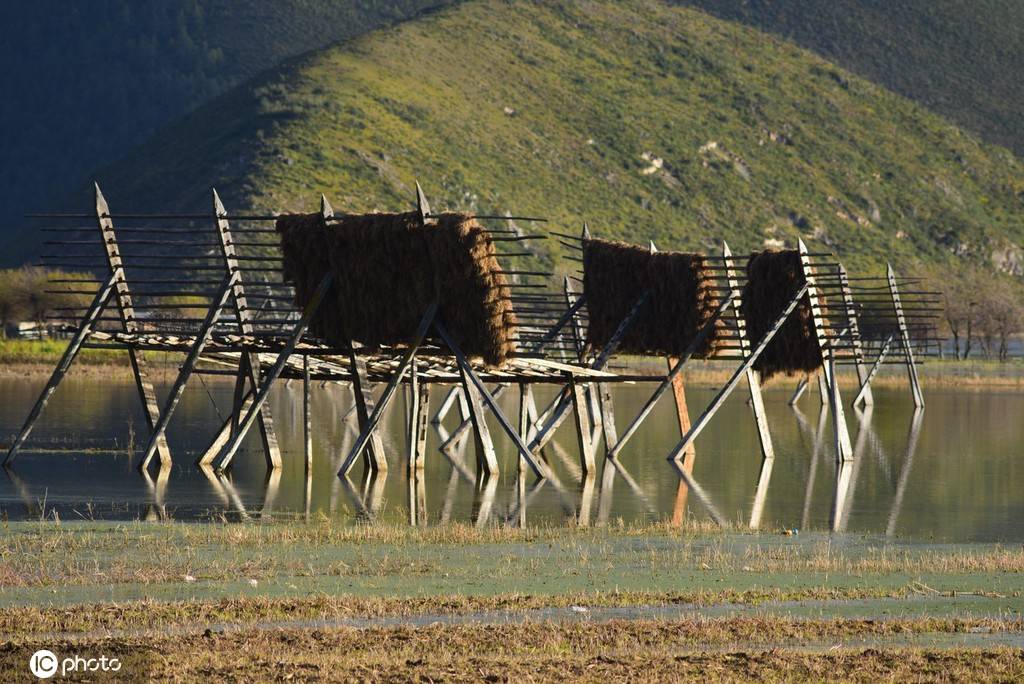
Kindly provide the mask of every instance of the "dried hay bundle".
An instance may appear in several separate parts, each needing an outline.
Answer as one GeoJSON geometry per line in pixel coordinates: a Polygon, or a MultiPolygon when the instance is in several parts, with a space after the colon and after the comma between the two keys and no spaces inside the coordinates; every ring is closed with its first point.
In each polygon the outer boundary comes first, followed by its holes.
{"type": "Polygon", "coordinates": [[[296,304],[304,306],[327,271],[334,271],[334,286],[311,323],[311,332],[332,344],[347,345],[350,339],[371,347],[404,343],[412,337],[424,313],[435,299],[439,301],[439,315],[450,335],[467,356],[478,356],[491,365],[500,365],[514,349],[515,318],[509,298],[510,292],[493,244],[486,232],[470,215],[444,213],[425,227],[416,212],[397,214],[350,215],[326,223],[320,215],[281,216],[276,225],[281,238],[285,279],[296,284],[296,304]]]}
{"type": "MultiPolygon", "coordinates": [[[[645,290],[651,291],[648,300],[624,335],[619,350],[626,353],[679,356],[683,353],[703,326],[711,319],[720,304],[713,290],[714,280],[703,255],[678,252],[651,252],[646,248],[615,241],[590,239],[583,242],[584,288],[589,316],[587,343],[596,348],[605,346],[645,290]]],[[[715,350],[718,325],[697,352],[698,357],[708,356],[715,350]]]]}
{"type": "MultiPolygon", "coordinates": [[[[798,250],[768,251],[751,254],[747,264],[747,281],[743,289],[741,311],[746,323],[746,329],[751,345],[755,346],[762,340],[794,295],[806,283],[798,250]]],[[[792,374],[814,372],[822,366],[823,358],[815,331],[809,295],[805,295],[755,363],[754,368],[766,380],[779,373],[792,374]]]]}

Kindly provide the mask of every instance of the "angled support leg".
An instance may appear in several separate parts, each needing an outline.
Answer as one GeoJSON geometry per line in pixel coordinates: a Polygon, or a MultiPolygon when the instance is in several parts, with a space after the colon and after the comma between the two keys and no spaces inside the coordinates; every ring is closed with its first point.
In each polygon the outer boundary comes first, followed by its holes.
{"type": "Polygon", "coordinates": [[[868,371],[864,380],[861,384],[860,391],[853,401],[853,406],[856,407],[864,400],[865,392],[869,390],[871,381],[877,373],[883,362],[892,342],[894,335],[889,335],[882,345],[876,358],[871,367],[868,371]]]}
{"type": "Polygon", "coordinates": [[[795,406],[806,391],[808,387],[808,379],[805,377],[800,379],[795,389],[793,394],[787,404],[792,407],[795,406]]]}
{"type": "MultiPolygon", "coordinates": [[[[660,399],[669,388],[676,392],[676,379],[681,378],[681,374],[685,366],[692,358],[698,349],[704,344],[720,318],[732,304],[734,295],[730,295],[719,307],[697,334],[679,359],[675,360],[666,377],[659,385],[638,414],[608,452],[608,458],[616,458],[628,441],[637,431],[643,422],[651,413],[660,399]]],[[[686,432],[690,429],[687,425],[686,432]]]]}
{"type": "MultiPolygon", "coordinates": [[[[375,409],[372,393],[368,379],[368,373],[365,360],[359,356],[350,343],[350,360],[352,389],[355,403],[358,423],[361,432],[367,429],[370,415],[375,409]]],[[[388,467],[382,437],[374,430],[371,434],[365,453],[367,467],[377,471],[386,471],[388,467]]]]}
{"type": "Polygon", "coordinates": [[[210,339],[214,328],[223,308],[232,293],[231,288],[237,276],[232,276],[225,281],[206,315],[195,341],[186,358],[173,385],[139,466],[140,470],[145,470],[158,449],[159,440],[164,436],[168,424],[176,409],[188,381],[202,353],[210,339]]]}
{"type": "Polygon", "coordinates": [[[550,477],[547,469],[538,462],[529,448],[523,443],[515,429],[508,420],[494,398],[487,390],[484,384],[476,374],[457,345],[439,320],[434,320],[434,326],[439,335],[455,357],[464,379],[469,381],[466,386],[472,385],[489,408],[503,430],[513,442],[521,458],[525,459],[538,478],[550,477]]]}
{"type": "Polygon", "coordinates": [[[754,364],[791,314],[807,290],[805,283],[794,296],[770,329],[737,370],[689,431],[669,454],[668,459],[673,462],[678,462],[687,447],[700,433],[706,426],[744,375],[752,368],[754,364]]]}
{"type": "MultiPolygon", "coordinates": [[[[539,351],[556,338],[562,329],[573,322],[577,313],[585,303],[585,295],[577,295],[575,300],[569,308],[542,338],[530,347],[530,351],[539,351]]],[[[457,442],[473,424],[469,416],[464,416],[462,423],[451,433],[442,448],[450,446],[457,442]]],[[[561,403],[565,396],[564,394],[556,398],[544,412],[540,422],[545,424],[556,407],[560,410],[559,426],[566,415],[565,411],[569,405],[561,403]]],[[[492,396],[497,399],[505,389],[506,385],[501,385],[493,392],[492,396]]],[[[439,423],[439,415],[442,420],[444,416],[440,410],[434,421],[439,423]]],[[[464,402],[464,396],[459,399],[464,402]]],[[[448,408],[442,407],[446,412],[448,408]]],[[[457,387],[454,391],[458,391],[457,387]]]]}
{"type": "Polygon", "coordinates": [[[115,284],[122,276],[121,268],[117,270],[97,292],[81,321],[78,329],[68,345],[9,450],[4,461],[4,465],[11,463],[30,434],[35,424],[55,390],[63,379],[81,349],[82,345],[92,332],[94,326],[114,292],[115,284]]]}
{"type": "Polygon", "coordinates": [[[463,393],[467,400],[473,434],[476,453],[478,477],[496,476],[500,471],[496,453],[488,424],[487,425],[484,404],[477,390],[473,385],[464,369],[460,365],[459,370],[463,389],[463,393]]]}
{"type": "Polygon", "coordinates": [[[239,426],[238,432],[233,435],[225,447],[217,467],[220,472],[229,467],[243,439],[256,420],[261,407],[267,400],[274,382],[279,378],[296,346],[308,328],[310,322],[330,288],[334,277],[329,273],[323,279],[307,304],[300,318],[272,367],[268,371],[252,402],[239,426]]]}
{"type": "MultiPolygon", "coordinates": [[[[542,424],[528,446],[531,453],[536,456],[553,437],[557,429],[568,415],[568,411],[571,405],[568,387],[564,387],[553,403],[553,408],[542,416],[542,424]]],[[[646,303],[650,295],[649,291],[645,291],[637,298],[626,317],[622,320],[605,347],[591,365],[592,370],[601,370],[618,349],[622,339],[646,303]]],[[[576,301],[577,305],[585,299],[581,297],[576,301]]]]}
{"type": "Polygon", "coordinates": [[[869,406],[874,403],[868,377],[869,371],[865,363],[863,347],[852,290],[845,267],[841,263],[838,267],[838,277],[844,306],[847,316],[847,323],[851,338],[855,359],[855,368],[859,383],[860,389],[858,396],[863,403],[869,406]]]}
{"type": "Polygon", "coordinates": [[[438,305],[436,300],[428,309],[422,318],[408,349],[403,356],[397,368],[383,392],[349,454],[339,470],[339,476],[346,476],[358,457],[362,454],[389,404],[390,404],[410,366],[414,363],[415,355],[436,316],[438,305]]]}

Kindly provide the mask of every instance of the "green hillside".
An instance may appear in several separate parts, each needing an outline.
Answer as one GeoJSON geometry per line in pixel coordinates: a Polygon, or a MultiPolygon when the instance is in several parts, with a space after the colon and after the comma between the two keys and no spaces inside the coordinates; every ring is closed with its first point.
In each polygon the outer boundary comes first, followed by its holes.
{"type": "Polygon", "coordinates": [[[652,0],[584,2],[510,2],[479,0],[375,33],[290,63],[210,103],[162,133],[128,159],[97,174],[114,208],[207,209],[209,186],[216,185],[231,208],[313,209],[322,190],[340,211],[409,208],[418,178],[437,207],[545,215],[565,229],[576,230],[585,218],[598,234],[636,240],[654,239],[664,248],[712,249],[725,237],[736,250],[795,243],[799,235],[832,248],[853,268],[877,267],[889,258],[905,269],[922,260],[931,264],[994,263],[1018,273],[1022,265],[1024,167],[1008,150],[984,144],[922,107],[763,33],[689,9],[652,0]]]}
{"type": "MultiPolygon", "coordinates": [[[[85,2],[9,0],[0,4],[0,23],[6,34],[0,44],[0,85],[6,96],[0,104],[0,238],[23,224],[23,213],[53,204],[54,198],[84,180],[87,173],[120,158],[163,126],[204,102],[289,57],[399,20],[453,0],[244,0],[89,0],[85,2]]],[[[2,254],[0,262],[11,261],[10,254],[2,254]]]]}
{"type": "Polygon", "coordinates": [[[1018,0],[858,0],[854,3],[825,0],[677,0],[723,18],[740,21],[781,36],[832,61],[923,104],[989,140],[1024,155],[1024,4],[1018,0]]]}

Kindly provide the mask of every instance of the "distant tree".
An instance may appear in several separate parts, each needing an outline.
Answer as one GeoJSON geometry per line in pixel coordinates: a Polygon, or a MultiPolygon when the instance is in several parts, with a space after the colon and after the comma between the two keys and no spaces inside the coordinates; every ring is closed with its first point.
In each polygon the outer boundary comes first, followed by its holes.
{"type": "MultiPolygon", "coordinates": [[[[35,267],[24,267],[14,270],[4,271],[0,281],[0,300],[6,300],[8,312],[5,322],[17,320],[29,320],[37,323],[41,329],[45,328],[48,317],[59,309],[85,306],[90,299],[89,295],[80,294],[79,291],[90,289],[90,284],[53,282],[63,280],[85,280],[89,278],[88,274],[66,272],[35,267]]],[[[79,317],[73,311],[66,317],[71,321],[79,317]]]]}
{"type": "Polygon", "coordinates": [[[990,276],[984,283],[978,283],[978,325],[982,347],[986,360],[995,357],[1005,362],[1008,358],[1010,337],[1020,331],[1024,323],[1024,314],[1016,289],[1003,279],[990,276]]]}
{"type": "Polygon", "coordinates": [[[0,270],[0,339],[6,339],[6,328],[11,323],[21,320],[24,314],[23,304],[17,284],[19,280],[19,271],[14,269],[0,270]]]}

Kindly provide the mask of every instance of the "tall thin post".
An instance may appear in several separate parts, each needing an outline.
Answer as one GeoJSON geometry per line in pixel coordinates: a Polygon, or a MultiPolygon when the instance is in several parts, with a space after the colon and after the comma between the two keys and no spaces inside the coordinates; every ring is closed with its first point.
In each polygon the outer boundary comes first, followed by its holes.
{"type": "MultiPolygon", "coordinates": [[[[759,373],[750,365],[745,374],[763,458],[769,459],[774,457],[774,450],[761,390],[759,373]]],[[[739,285],[739,277],[732,258],[732,254],[728,244],[723,241],[723,254],[729,288],[731,293],[735,324],[742,354],[745,358],[750,352],[750,344],[746,329],[746,324],[741,311],[742,297],[742,291],[739,285]]]]}
{"type": "Polygon", "coordinates": [[[887,263],[887,278],[904,354],[904,358],[910,384],[915,407],[924,408],[924,401],[913,355],[909,333],[904,314],[895,274],[891,265],[887,263]]]}
{"type": "MultiPolygon", "coordinates": [[[[830,393],[822,399],[827,400],[833,395],[839,397],[838,380],[829,364],[824,362],[825,357],[832,348],[832,339],[827,331],[816,284],[815,276],[806,244],[800,239],[797,244],[804,278],[807,285],[807,293],[817,340],[823,359],[823,371],[826,384],[824,388],[830,393]]],[[[853,455],[852,445],[847,426],[843,406],[840,399],[837,406],[833,407],[833,420],[836,427],[842,459],[850,459],[853,455]]]]}
{"type": "Polygon", "coordinates": [[[309,358],[308,354],[303,354],[303,438],[306,474],[308,478],[312,472],[313,460],[313,451],[311,417],[311,394],[310,379],[309,358]]]}
{"type": "MultiPolygon", "coordinates": [[[[253,333],[253,312],[248,303],[245,289],[238,263],[236,250],[225,208],[215,188],[212,192],[216,229],[228,277],[238,274],[231,289],[240,332],[245,337],[253,333]]],[[[275,429],[270,405],[266,402],[261,408],[259,416],[259,428],[268,467],[273,469],[281,467],[282,460],[275,429]]],[[[254,388],[259,387],[261,368],[258,352],[245,350],[240,357],[240,370],[244,370],[254,388]]],[[[329,209],[326,199],[322,195],[322,210],[325,205],[329,209]]]]}
{"type": "MultiPolygon", "coordinates": [[[[116,281],[116,299],[123,328],[126,333],[133,334],[140,330],[135,316],[133,300],[125,273],[108,205],[98,185],[95,183],[95,211],[110,274],[119,273],[121,277],[116,281]]],[[[128,352],[137,389],[151,435],[159,420],[159,408],[153,385],[149,378],[145,361],[142,351],[129,346],[128,352]]],[[[157,451],[161,463],[171,464],[171,453],[165,437],[161,435],[157,441],[157,451]]]]}

